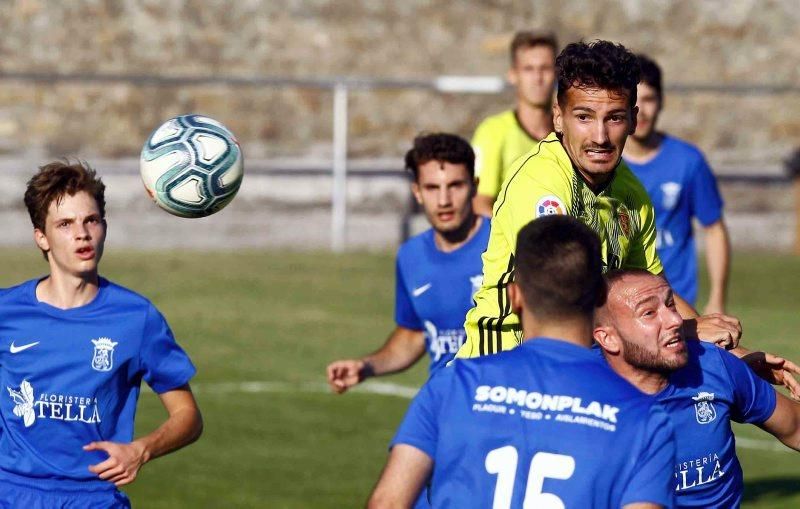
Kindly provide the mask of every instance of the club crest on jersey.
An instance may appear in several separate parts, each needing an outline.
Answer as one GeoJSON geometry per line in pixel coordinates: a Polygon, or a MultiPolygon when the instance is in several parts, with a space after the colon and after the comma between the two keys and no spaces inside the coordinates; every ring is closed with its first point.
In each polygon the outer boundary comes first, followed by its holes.
{"type": "Polygon", "coordinates": [[[677,205],[682,187],[680,183],[672,182],[667,182],[662,184],[661,183],[662,197],[662,204],[665,209],[669,210],[673,209],[677,205]]]}
{"type": "Polygon", "coordinates": [[[561,201],[558,197],[551,195],[542,198],[537,202],[536,209],[536,217],[539,217],[551,215],[561,215],[565,214],[565,208],[561,201]]]}
{"type": "Polygon", "coordinates": [[[691,398],[696,402],[694,403],[695,409],[696,419],[699,424],[707,424],[715,420],[717,416],[716,410],[713,404],[714,397],[714,393],[704,392],[700,391],[697,396],[691,398]]]}
{"type": "Polygon", "coordinates": [[[114,342],[108,338],[102,337],[96,340],[91,340],[94,345],[94,352],[92,362],[92,369],[99,371],[110,371],[113,367],[113,358],[114,348],[119,342],[114,342]]]}
{"type": "Polygon", "coordinates": [[[630,217],[629,212],[626,207],[620,206],[617,210],[618,222],[623,234],[627,237],[631,237],[631,221],[630,217]]]}
{"type": "Polygon", "coordinates": [[[481,288],[483,279],[483,274],[479,274],[477,275],[469,277],[472,288],[472,295],[473,295],[481,288]]]}

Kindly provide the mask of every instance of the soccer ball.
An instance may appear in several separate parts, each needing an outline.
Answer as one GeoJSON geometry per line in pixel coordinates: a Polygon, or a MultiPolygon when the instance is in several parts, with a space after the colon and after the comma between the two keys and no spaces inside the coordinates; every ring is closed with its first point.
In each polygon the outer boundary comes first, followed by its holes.
{"type": "Polygon", "coordinates": [[[140,172],[146,190],[159,207],[174,215],[191,218],[204,217],[221,210],[233,199],[239,188],[243,177],[243,159],[241,149],[233,134],[218,121],[199,115],[190,114],[172,118],[153,131],[143,146],[140,159],[140,172]]]}

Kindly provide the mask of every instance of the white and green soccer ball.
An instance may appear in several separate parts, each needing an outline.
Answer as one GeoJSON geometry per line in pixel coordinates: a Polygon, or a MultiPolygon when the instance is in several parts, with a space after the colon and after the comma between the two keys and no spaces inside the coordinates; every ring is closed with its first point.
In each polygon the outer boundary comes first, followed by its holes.
{"type": "Polygon", "coordinates": [[[205,217],[221,210],[235,197],[243,178],[243,160],[241,148],[231,131],[216,120],[200,115],[190,114],[172,118],[153,131],[143,146],[140,161],[140,171],[145,188],[159,207],[174,215],[190,218],[205,217]]]}

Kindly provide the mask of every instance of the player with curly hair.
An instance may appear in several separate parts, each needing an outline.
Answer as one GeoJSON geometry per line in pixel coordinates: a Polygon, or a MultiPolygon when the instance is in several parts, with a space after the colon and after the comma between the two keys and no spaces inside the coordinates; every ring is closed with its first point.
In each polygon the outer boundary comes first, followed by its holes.
{"type": "MultiPolygon", "coordinates": [[[[658,275],[664,270],[656,252],[656,234],[654,210],[646,191],[621,158],[626,140],[636,129],[636,104],[640,70],[636,56],[621,45],[601,40],[590,43],[570,43],[557,58],[557,100],[553,107],[555,131],[517,161],[499,195],[492,220],[490,238],[483,260],[483,285],[474,297],[475,306],[468,312],[465,325],[467,340],[457,357],[473,357],[496,353],[519,345],[523,339],[518,318],[512,311],[506,290],[514,275],[514,248],[519,228],[538,217],[554,214],[566,214],[579,219],[599,235],[602,243],[604,270],[636,267],[658,275]]],[[[738,319],[719,314],[702,317],[685,301],[679,300],[679,306],[691,335],[726,346],[735,345],[742,333],[738,319]]]]}

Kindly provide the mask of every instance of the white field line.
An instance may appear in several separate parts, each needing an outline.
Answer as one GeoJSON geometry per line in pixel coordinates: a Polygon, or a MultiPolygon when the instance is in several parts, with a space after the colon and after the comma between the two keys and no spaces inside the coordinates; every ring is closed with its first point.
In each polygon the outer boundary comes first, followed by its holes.
{"type": "MultiPolygon", "coordinates": [[[[202,383],[192,384],[192,390],[197,393],[218,394],[243,393],[296,393],[300,392],[313,393],[319,393],[332,392],[329,386],[323,382],[306,382],[294,383],[274,381],[246,381],[242,382],[232,382],[202,383]]],[[[417,388],[385,382],[368,381],[353,388],[349,391],[399,397],[409,399],[413,398],[417,392],[417,388]]]]}
{"type": "MultiPolygon", "coordinates": [[[[265,393],[331,393],[329,386],[323,382],[310,382],[294,383],[274,381],[246,381],[238,382],[198,383],[192,385],[192,391],[201,394],[221,394],[244,393],[254,394],[265,393]]],[[[351,389],[352,392],[373,394],[411,399],[415,396],[419,389],[388,382],[368,381],[351,389]]],[[[736,448],[775,452],[796,453],[776,440],[756,439],[736,436],[736,448]]]]}
{"type": "Polygon", "coordinates": [[[791,453],[797,454],[797,452],[784,445],[777,440],[769,440],[755,439],[737,436],[735,440],[737,448],[741,447],[741,448],[765,451],[791,453]]]}

